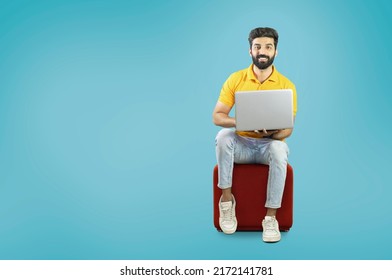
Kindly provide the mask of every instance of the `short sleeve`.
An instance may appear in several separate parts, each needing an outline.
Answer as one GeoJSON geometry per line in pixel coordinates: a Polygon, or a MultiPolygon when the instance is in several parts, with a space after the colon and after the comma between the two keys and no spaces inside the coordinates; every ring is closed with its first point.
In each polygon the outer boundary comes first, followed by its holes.
{"type": "Polygon", "coordinates": [[[223,103],[231,108],[234,105],[235,101],[234,95],[235,93],[235,88],[233,85],[233,75],[231,75],[225,82],[222,87],[219,97],[218,101],[222,102],[223,103]]]}

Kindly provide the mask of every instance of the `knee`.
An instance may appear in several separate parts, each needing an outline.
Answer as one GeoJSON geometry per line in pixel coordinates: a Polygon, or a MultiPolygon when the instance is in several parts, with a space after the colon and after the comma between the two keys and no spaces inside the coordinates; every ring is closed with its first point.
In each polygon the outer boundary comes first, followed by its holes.
{"type": "Polygon", "coordinates": [[[215,143],[217,148],[233,147],[235,136],[235,134],[234,130],[225,128],[219,131],[215,139],[215,143]]]}
{"type": "Polygon", "coordinates": [[[286,143],[282,141],[276,140],[277,141],[272,141],[269,145],[269,150],[270,160],[273,161],[273,160],[276,161],[287,163],[288,159],[288,147],[286,143]]]}

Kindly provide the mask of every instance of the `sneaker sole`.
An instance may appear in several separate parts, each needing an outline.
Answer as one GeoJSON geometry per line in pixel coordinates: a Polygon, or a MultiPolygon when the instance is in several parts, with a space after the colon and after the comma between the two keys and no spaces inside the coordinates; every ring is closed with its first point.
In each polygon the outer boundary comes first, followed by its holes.
{"type": "Polygon", "coordinates": [[[267,243],[275,243],[280,241],[281,239],[280,235],[279,237],[269,237],[267,238],[263,237],[262,240],[267,243]]]}
{"type": "Polygon", "coordinates": [[[221,229],[223,233],[224,233],[228,235],[230,235],[236,232],[236,230],[225,231],[221,229]]]}

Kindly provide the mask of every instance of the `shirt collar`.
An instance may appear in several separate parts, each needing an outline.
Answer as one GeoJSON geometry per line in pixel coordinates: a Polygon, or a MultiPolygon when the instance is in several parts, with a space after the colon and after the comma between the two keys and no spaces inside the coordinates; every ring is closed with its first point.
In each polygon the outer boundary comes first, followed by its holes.
{"type": "MultiPolygon", "coordinates": [[[[275,67],[276,66],[272,66],[272,72],[271,74],[266,81],[269,81],[274,82],[278,81],[278,72],[275,67]]],[[[254,66],[253,62],[249,67],[247,71],[247,79],[250,80],[258,81],[256,77],[254,72],[253,71],[253,64],[254,66]]]]}

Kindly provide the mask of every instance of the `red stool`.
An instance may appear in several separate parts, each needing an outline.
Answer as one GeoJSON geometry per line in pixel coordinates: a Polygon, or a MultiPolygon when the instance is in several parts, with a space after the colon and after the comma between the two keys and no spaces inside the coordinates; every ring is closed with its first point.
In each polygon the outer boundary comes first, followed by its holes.
{"type": "MultiPolygon", "coordinates": [[[[233,172],[232,192],[236,200],[236,215],[238,223],[237,231],[262,231],[261,223],[266,213],[265,203],[266,199],[266,191],[269,167],[268,165],[254,164],[235,164],[233,172]]],[[[281,231],[289,231],[293,223],[293,171],[292,166],[288,165],[285,185],[281,207],[278,211],[276,216],[281,231]]],[[[219,219],[219,209],[218,205],[221,194],[221,189],[217,186],[218,182],[218,167],[216,164],[213,174],[213,191],[214,225],[220,232],[219,219]]]]}

